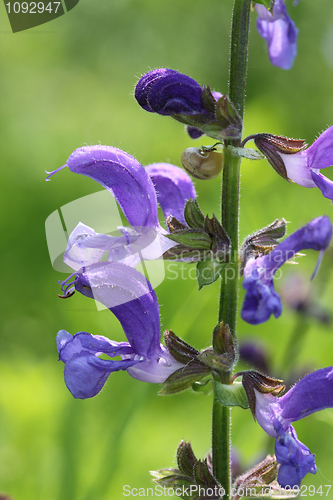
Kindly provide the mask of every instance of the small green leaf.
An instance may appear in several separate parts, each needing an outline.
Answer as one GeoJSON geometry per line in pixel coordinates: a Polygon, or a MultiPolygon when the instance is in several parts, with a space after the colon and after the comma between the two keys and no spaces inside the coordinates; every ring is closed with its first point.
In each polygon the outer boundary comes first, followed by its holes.
{"type": "Polygon", "coordinates": [[[235,147],[229,145],[228,148],[231,152],[233,156],[243,157],[248,159],[255,160],[260,160],[264,159],[264,156],[258,151],[254,149],[249,148],[235,147]]]}
{"type": "Polygon", "coordinates": [[[214,383],[215,391],[217,397],[221,403],[225,406],[239,406],[244,409],[248,409],[249,405],[246,393],[244,388],[241,382],[236,382],[230,385],[224,384],[215,379],[214,383]]]}
{"type": "Polygon", "coordinates": [[[272,11],[274,6],[275,0],[256,0],[255,4],[256,3],[261,4],[265,6],[265,7],[271,11],[272,11]]]}
{"type": "Polygon", "coordinates": [[[217,280],[226,264],[217,262],[213,259],[209,259],[207,260],[201,261],[197,263],[197,275],[199,290],[205,286],[209,285],[213,283],[217,280]]]}
{"type": "Polygon", "coordinates": [[[191,230],[177,231],[171,234],[167,235],[168,238],[177,243],[190,248],[202,250],[209,250],[211,246],[211,240],[210,236],[202,231],[198,230],[194,230],[190,229],[191,230]]]}

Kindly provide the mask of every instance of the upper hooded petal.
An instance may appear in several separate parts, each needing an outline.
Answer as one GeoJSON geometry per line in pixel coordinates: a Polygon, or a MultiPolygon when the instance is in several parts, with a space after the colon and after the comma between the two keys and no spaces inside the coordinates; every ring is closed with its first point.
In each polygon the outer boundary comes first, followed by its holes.
{"type": "Polygon", "coordinates": [[[118,262],[103,262],[91,266],[76,276],[75,289],[84,295],[95,299],[110,309],[120,322],[127,338],[136,354],[150,358],[158,356],[161,351],[160,342],[160,329],[159,308],[156,295],[149,282],[140,272],[135,269],[118,262]]]}
{"type": "Polygon", "coordinates": [[[148,73],[141,77],[137,84],[135,88],[135,97],[141,107],[147,111],[154,112],[154,110],[150,107],[148,99],[150,89],[153,87],[157,80],[171,74],[177,74],[177,71],[171,69],[165,68],[160,68],[152,71],[148,73]]]}
{"type": "Polygon", "coordinates": [[[180,222],[185,223],[184,214],[184,209],[187,201],[190,199],[196,198],[196,192],[192,181],[188,174],[182,169],[173,165],[165,163],[157,163],[146,166],[146,170],[153,182],[157,195],[157,199],[163,211],[165,218],[169,216],[173,216],[180,222]]]}
{"type": "Polygon", "coordinates": [[[312,169],[320,169],[328,167],[333,165],[333,126],[331,126],[318,137],[314,142],[306,151],[309,167],[312,169]]]}
{"type": "Polygon", "coordinates": [[[188,115],[205,112],[202,101],[202,88],[197,82],[188,76],[172,70],[162,68],[149,73],[141,78],[136,86],[135,95],[140,105],[145,109],[163,115],[188,114],[188,115]]]}
{"type": "Polygon", "coordinates": [[[302,250],[311,249],[318,251],[325,250],[328,246],[332,237],[332,225],[328,216],[323,216],[314,219],[304,226],[289,236],[267,255],[256,260],[264,271],[260,276],[264,282],[270,280],[278,268],[285,262],[295,256],[296,253],[302,250]]]}
{"type": "Polygon", "coordinates": [[[291,421],[296,421],[313,413],[324,409],[333,407],[333,367],[328,367],[316,371],[304,377],[298,382],[283,396],[279,399],[279,403],[281,410],[281,418],[291,421]]]}
{"type": "Polygon", "coordinates": [[[114,147],[97,145],[79,148],[74,151],[67,161],[68,168],[73,172],[88,176],[98,182],[112,193],[121,207],[127,219],[132,226],[146,226],[155,227],[158,223],[158,214],[156,194],[152,182],[147,173],[140,163],[130,155],[114,147]]]}

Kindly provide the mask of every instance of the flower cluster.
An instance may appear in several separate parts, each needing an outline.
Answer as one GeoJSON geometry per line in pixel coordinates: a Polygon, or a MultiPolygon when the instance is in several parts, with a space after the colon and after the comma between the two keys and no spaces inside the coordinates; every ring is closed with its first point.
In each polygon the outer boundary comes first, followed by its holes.
{"type": "MultiPolygon", "coordinates": [[[[232,224],[220,223],[216,217],[203,214],[196,200],[196,191],[191,179],[183,169],[167,163],[158,163],[143,167],[135,158],[115,147],[98,145],[78,148],[70,156],[65,165],[50,173],[47,180],[55,173],[67,167],[71,172],[87,176],[108,190],[118,203],[129,225],[118,227],[118,235],[96,233],[94,229],[80,222],[70,235],[63,260],[75,272],[62,283],[63,297],[67,298],[77,292],[104,305],[119,321],[127,340],[119,341],[82,331],[73,335],[62,329],[57,334],[58,357],[64,364],[64,375],[66,386],[75,398],[84,399],[98,395],[112,372],[125,371],[132,377],[145,382],[165,384],[162,394],[172,394],[191,387],[201,391],[211,378],[214,389],[214,403],[251,409],[257,421],[267,434],[275,438],[275,457],[270,457],[237,479],[243,484],[259,479],[267,485],[277,481],[281,487],[298,486],[307,473],[316,473],[315,455],[298,439],[293,423],[313,413],[333,406],[333,367],[320,369],[304,377],[281,397],[280,393],[286,388],[281,381],[254,371],[231,374],[239,356],[239,349],[232,326],[222,317],[213,332],[212,345],[200,352],[170,331],[165,334],[165,344],[161,343],[160,311],[156,294],[151,284],[137,268],[141,261],[161,258],[196,262],[199,289],[214,282],[225,268],[236,272],[233,287],[235,302],[226,300],[220,312],[228,310],[227,317],[236,317],[235,309],[239,261],[232,262],[231,250],[237,251],[232,224]],[[165,220],[160,224],[158,212],[160,206],[165,220]],[[242,374],[242,383],[234,381],[242,374]],[[223,226],[232,228],[229,235],[223,226]],[[209,271],[207,278],[202,271],[209,271]]],[[[234,160],[237,155],[259,160],[264,155],[279,175],[304,187],[318,187],[326,198],[333,200],[333,182],[321,174],[319,170],[333,165],[333,127],[327,128],[309,148],[303,140],[296,140],[265,133],[251,135],[241,142],[242,121],[236,108],[227,95],[212,91],[188,76],[168,68],[161,68],[149,72],[140,78],[135,89],[135,97],[140,106],[148,112],[171,117],[186,125],[190,137],[195,139],[204,134],[218,140],[214,145],[186,149],[180,158],[184,169],[199,181],[214,179],[225,169],[225,158],[234,160]],[[246,142],[252,139],[260,151],[244,149],[246,142]]],[[[332,238],[332,225],[328,216],[321,216],[314,219],[279,243],[285,233],[287,221],[277,219],[271,224],[247,237],[240,250],[241,262],[239,266],[245,291],[241,314],[243,320],[254,325],[266,322],[272,315],[278,318],[282,312],[281,299],[274,287],[274,277],[279,268],[303,250],[314,250],[320,254],[313,276],[317,273],[322,257],[332,238]]],[[[298,31],[287,12],[284,0],[274,0],[268,10],[268,2],[263,0],[255,5],[258,16],[257,29],[266,42],[271,63],[284,69],[290,69],[296,56],[298,31]]],[[[190,446],[184,443],[177,454],[179,470],[169,469],[163,478],[163,484],[171,485],[176,470],[177,481],[198,485],[219,485],[212,468],[207,461],[197,460],[190,446]]],[[[223,210],[229,213],[234,210],[223,190],[223,210]]],[[[223,182],[232,192],[230,178],[239,176],[237,172],[223,177],[223,182]]],[[[246,356],[254,358],[259,353],[251,351],[246,356]]],[[[223,300],[233,294],[222,293],[223,300]]]]}

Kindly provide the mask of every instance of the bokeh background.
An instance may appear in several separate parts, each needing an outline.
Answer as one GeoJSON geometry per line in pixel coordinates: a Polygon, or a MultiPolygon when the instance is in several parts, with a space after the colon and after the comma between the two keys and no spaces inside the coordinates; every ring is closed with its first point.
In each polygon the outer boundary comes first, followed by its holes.
{"type": "MultiPolygon", "coordinates": [[[[159,387],[133,380],[124,372],[114,373],[99,396],[87,401],[74,400],[63,383],[63,364],[58,362],[54,339],[59,328],[74,333],[82,330],[123,341],[122,329],[109,311],[98,312],[93,302],[76,294],[71,300],[60,301],[58,280],[66,277],[52,268],[46,244],[44,224],[48,215],[65,204],[101,189],[92,181],[64,170],[45,184],[45,170],[51,171],[64,164],[75,147],[101,143],[116,146],[135,156],[144,165],[154,162],[168,162],[180,165],[180,154],[187,146],[209,144],[208,139],[191,141],[179,122],[142,111],[132,96],[136,79],[154,67],[171,67],[220,92],[227,91],[229,40],[232,0],[209,0],[114,0],[110,2],[81,1],[75,9],[51,23],[12,35],[3,3],[0,7],[0,69],[1,233],[2,251],[1,266],[0,407],[0,490],[15,500],[101,500],[122,498],[124,484],[137,489],[151,487],[148,471],[174,465],[175,452],[181,439],[191,440],[196,455],[203,458],[210,449],[211,396],[186,392],[173,397],[157,396],[159,387]]],[[[255,12],[251,21],[245,133],[270,132],[311,141],[333,121],[333,10],[331,0],[301,3],[295,8],[287,1],[289,11],[300,30],[298,56],[292,70],[287,72],[270,66],[264,43],[255,30],[255,12]]],[[[333,313],[332,296],[333,253],[326,253],[320,273],[311,287],[319,319],[298,314],[285,303],[283,316],[256,327],[238,321],[240,343],[256,340],[267,355],[270,373],[294,381],[302,372],[332,365],[333,337],[329,317],[333,313]]],[[[289,233],[320,214],[332,215],[332,204],[317,191],[286,183],[265,161],[243,161],[242,170],[240,239],[280,217],[289,221],[289,233]]],[[[217,319],[218,283],[199,292],[186,267],[180,280],[165,279],[156,291],[160,302],[162,327],[172,330],[199,349],[207,347],[217,319]]],[[[306,477],[305,484],[330,485],[333,479],[333,410],[326,410],[295,424],[300,439],[317,455],[318,475],[306,477]]],[[[260,459],[273,445],[247,411],[236,408],[233,412],[233,441],[244,469],[260,459]]],[[[200,205],[205,213],[219,213],[220,180],[196,182],[200,205]]],[[[282,279],[275,284],[279,290],[290,287],[290,275],[300,274],[308,284],[317,256],[310,250],[297,266],[284,266],[282,279]]]]}

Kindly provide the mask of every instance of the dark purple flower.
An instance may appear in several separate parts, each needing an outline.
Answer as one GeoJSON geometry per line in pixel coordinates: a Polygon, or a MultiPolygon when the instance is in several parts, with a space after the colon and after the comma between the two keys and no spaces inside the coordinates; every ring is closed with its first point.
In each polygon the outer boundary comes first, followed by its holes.
{"type": "Polygon", "coordinates": [[[67,161],[67,166],[72,172],[88,176],[99,183],[114,195],[132,228],[119,228],[123,236],[117,237],[96,233],[92,228],[80,223],[74,230],[70,236],[64,258],[65,263],[75,270],[79,270],[82,266],[88,266],[99,261],[107,251],[109,261],[121,261],[135,266],[140,259],[139,252],[144,259],[154,259],[159,257],[166,251],[177,244],[165,237],[166,231],[161,226],[158,219],[158,200],[166,217],[172,214],[183,222],[185,205],[188,199],[196,197],[195,189],[190,178],[181,168],[168,164],[155,164],[146,169],[130,155],[116,148],[107,146],[90,146],[80,148],[74,151],[67,161]]]}
{"type": "Polygon", "coordinates": [[[268,254],[256,259],[252,257],[247,262],[244,271],[244,278],[243,286],[246,292],[241,314],[243,320],[251,324],[259,324],[268,320],[273,313],[275,317],[280,316],[282,309],[281,300],[279,294],[274,290],[273,278],[276,271],[288,260],[295,256],[300,250],[311,249],[322,252],[326,249],[330,242],[332,235],[332,225],[328,216],[324,216],[315,219],[288,237],[268,254]]]}
{"type": "Polygon", "coordinates": [[[257,25],[258,32],[265,40],[267,44],[269,57],[272,64],[286,70],[291,68],[297,53],[297,44],[298,30],[288,14],[285,5],[284,0],[275,0],[273,14],[262,4],[256,4],[256,9],[258,14],[257,25]]]}
{"type": "Polygon", "coordinates": [[[63,330],[59,331],[57,337],[57,345],[59,353],[59,359],[65,363],[65,382],[69,390],[75,398],[83,399],[95,396],[102,388],[110,374],[115,371],[126,370],[132,377],[143,381],[155,383],[162,383],[175,371],[184,366],[175,360],[160,342],[160,329],[159,308],[156,295],[149,282],[136,270],[119,262],[99,263],[91,266],[82,272],[75,275],[74,288],[81,293],[102,303],[117,317],[129,342],[115,342],[104,337],[83,332],[79,332],[73,336],[63,330]],[[107,355],[111,359],[100,359],[101,354],[107,355]],[[116,356],[120,356],[121,360],[112,360],[116,356]]]}
{"type": "Polygon", "coordinates": [[[284,163],[288,178],[292,181],[302,186],[310,188],[317,187],[321,190],[323,196],[333,201],[333,182],[329,179],[320,173],[320,169],[326,168],[333,165],[333,126],[331,126],[317,138],[311,146],[305,150],[292,154],[287,154],[279,153],[284,163]]]}
{"type": "Polygon", "coordinates": [[[154,112],[163,115],[167,115],[184,114],[188,115],[206,112],[202,99],[203,90],[199,84],[191,78],[174,70],[164,68],[153,70],[142,77],[138,82],[135,89],[135,97],[141,107],[150,112],[154,112]]]}
{"type": "Polygon", "coordinates": [[[316,468],[314,456],[306,446],[298,440],[296,432],[291,424],[313,413],[324,409],[333,407],[333,367],[318,370],[307,375],[298,382],[282,397],[276,397],[270,394],[262,394],[255,390],[256,398],[255,416],[259,424],[269,435],[276,438],[275,449],[276,458],[280,465],[278,481],[282,487],[299,485],[304,476],[310,472],[316,474],[316,468]]]}

